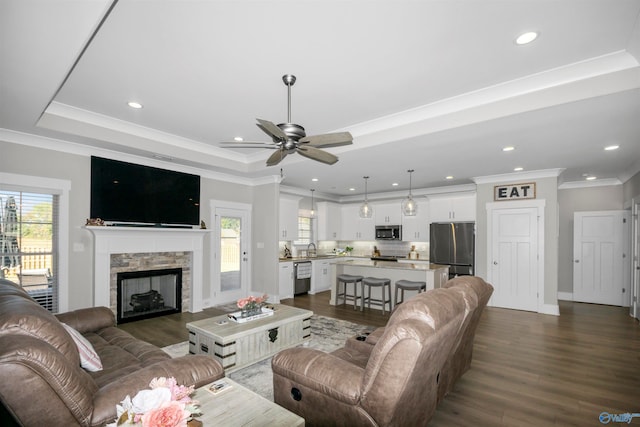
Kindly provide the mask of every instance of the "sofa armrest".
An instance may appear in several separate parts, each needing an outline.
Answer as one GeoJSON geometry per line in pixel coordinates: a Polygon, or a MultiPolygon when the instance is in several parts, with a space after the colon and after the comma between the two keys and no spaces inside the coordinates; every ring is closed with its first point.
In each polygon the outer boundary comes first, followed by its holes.
{"type": "Polygon", "coordinates": [[[284,350],[275,355],[272,360],[272,366],[273,374],[285,377],[306,387],[317,391],[337,400],[353,405],[357,404],[360,399],[364,369],[350,363],[328,353],[303,347],[298,347],[284,350]]]}
{"type": "Polygon", "coordinates": [[[91,307],[58,314],[55,315],[59,321],[67,324],[81,333],[93,332],[116,325],[115,317],[112,311],[106,307],[91,307]]]}
{"type": "Polygon", "coordinates": [[[96,385],[86,373],[48,343],[38,338],[23,335],[17,336],[5,335],[0,338],[0,396],[5,404],[15,416],[21,425],[39,425],[46,420],[46,425],[89,425],[92,411],[92,396],[97,390],[96,385]],[[46,416],[44,416],[42,403],[46,402],[46,416]]]}
{"type": "Polygon", "coordinates": [[[149,388],[149,384],[154,377],[174,377],[178,384],[188,386],[193,385],[198,388],[224,377],[224,371],[221,364],[211,357],[202,355],[188,355],[181,357],[159,362],[141,369],[116,380],[100,388],[94,397],[94,408],[92,424],[97,425],[113,421],[116,415],[116,406],[128,395],[133,398],[138,391],[149,388]]]}

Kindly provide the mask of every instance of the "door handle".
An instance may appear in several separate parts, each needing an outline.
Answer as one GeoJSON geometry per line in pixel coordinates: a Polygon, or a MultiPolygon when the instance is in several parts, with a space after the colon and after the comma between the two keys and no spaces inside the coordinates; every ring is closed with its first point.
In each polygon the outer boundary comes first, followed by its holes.
{"type": "Polygon", "coordinates": [[[579,260],[574,260],[575,263],[579,263],[579,260]]]}
{"type": "Polygon", "coordinates": [[[497,261],[494,261],[493,263],[494,265],[498,265],[497,261]]]}

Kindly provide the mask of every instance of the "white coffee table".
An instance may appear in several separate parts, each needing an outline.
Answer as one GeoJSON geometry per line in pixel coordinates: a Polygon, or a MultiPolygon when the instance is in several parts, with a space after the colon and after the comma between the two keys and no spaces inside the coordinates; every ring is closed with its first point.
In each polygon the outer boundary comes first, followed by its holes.
{"type": "Polygon", "coordinates": [[[314,312],[285,305],[275,304],[274,309],[274,315],[244,323],[237,323],[229,319],[227,315],[223,315],[188,323],[186,326],[189,332],[189,353],[194,354],[202,354],[209,355],[219,361],[227,373],[231,372],[269,357],[286,348],[294,347],[310,339],[310,319],[314,312]]]}
{"type": "Polygon", "coordinates": [[[305,422],[303,418],[249,390],[227,377],[222,380],[226,382],[232,387],[217,394],[214,394],[207,390],[209,385],[196,390],[192,397],[199,402],[199,406],[202,414],[196,418],[206,426],[304,426],[305,422]]]}

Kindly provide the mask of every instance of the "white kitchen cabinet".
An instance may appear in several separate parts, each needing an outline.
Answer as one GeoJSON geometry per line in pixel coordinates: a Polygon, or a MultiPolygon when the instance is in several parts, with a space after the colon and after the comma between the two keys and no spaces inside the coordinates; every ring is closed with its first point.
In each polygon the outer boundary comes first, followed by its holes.
{"type": "Polygon", "coordinates": [[[341,231],[340,240],[350,240],[371,241],[375,240],[375,223],[373,218],[359,218],[359,211],[360,205],[344,205],[341,210],[341,231]]]}
{"type": "Polygon", "coordinates": [[[282,301],[282,299],[293,298],[294,292],[293,262],[279,262],[279,297],[282,301]]]}
{"type": "Polygon", "coordinates": [[[474,193],[469,195],[445,196],[435,196],[429,198],[429,222],[435,222],[460,221],[475,221],[476,217],[476,197],[474,193]]]}
{"type": "Polygon", "coordinates": [[[332,275],[332,266],[338,260],[334,259],[323,259],[321,260],[312,260],[312,268],[311,289],[309,293],[313,294],[331,289],[332,275]]]}
{"type": "Polygon", "coordinates": [[[413,216],[402,216],[402,240],[412,242],[429,242],[429,212],[427,204],[423,202],[418,207],[417,215],[413,216]]]}
{"type": "Polygon", "coordinates": [[[279,227],[279,240],[285,240],[290,241],[297,240],[298,236],[298,214],[300,197],[295,197],[287,195],[281,195],[280,198],[279,227]]]}
{"type": "Polygon", "coordinates": [[[317,209],[316,221],[317,225],[317,236],[316,240],[339,240],[341,233],[341,208],[339,204],[330,202],[317,202],[317,209]]]}
{"type": "Polygon", "coordinates": [[[373,204],[374,212],[375,225],[400,225],[402,220],[401,201],[396,201],[398,202],[379,204],[373,204]]]}

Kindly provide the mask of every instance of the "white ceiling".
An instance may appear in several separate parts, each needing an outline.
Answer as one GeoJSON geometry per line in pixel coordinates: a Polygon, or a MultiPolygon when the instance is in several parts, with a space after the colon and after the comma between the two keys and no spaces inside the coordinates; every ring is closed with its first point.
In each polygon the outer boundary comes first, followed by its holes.
{"type": "Polygon", "coordinates": [[[469,184],[474,177],[511,173],[517,165],[527,171],[562,169],[562,182],[584,182],[584,174],[596,175],[601,183],[623,182],[640,170],[640,0],[449,0],[445,1],[369,0],[212,1],[3,0],[0,4],[0,138],[8,141],[56,147],[60,139],[102,153],[106,150],[163,160],[166,168],[194,167],[246,180],[284,173],[283,184],[338,198],[362,193],[366,174],[370,193],[407,190],[409,183],[407,169],[414,169],[413,188],[469,184]],[[298,76],[292,91],[292,121],[305,127],[308,135],[347,130],[355,136],[353,145],[326,149],[341,158],[333,167],[292,154],[274,168],[263,165],[272,150],[220,148],[220,143],[241,135],[246,140],[269,140],[255,125],[256,118],[285,123],[287,116],[287,90],[280,77],[289,73],[298,76]],[[538,40],[520,47],[513,40],[529,29],[541,32],[538,40]],[[134,99],[145,106],[135,111],[125,104],[134,99]],[[604,152],[604,146],[620,144],[618,151],[604,152]],[[501,151],[507,144],[516,147],[512,152],[501,151]]]}

